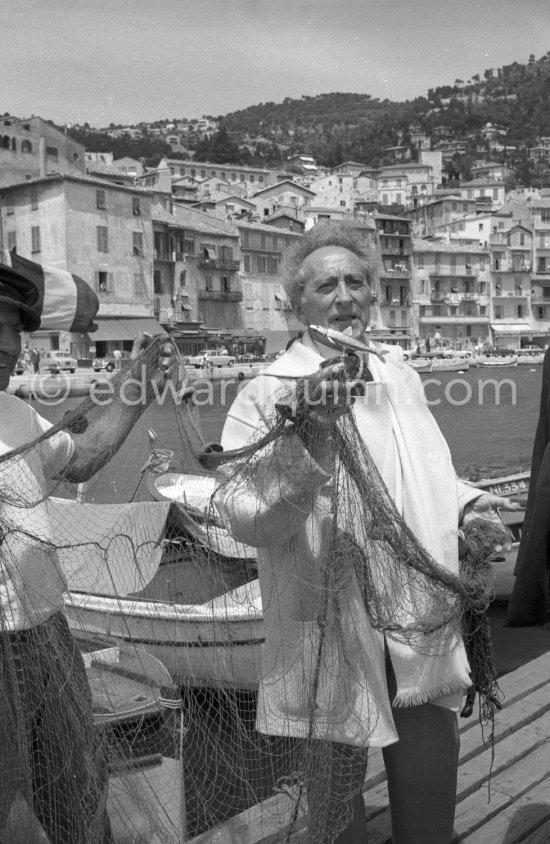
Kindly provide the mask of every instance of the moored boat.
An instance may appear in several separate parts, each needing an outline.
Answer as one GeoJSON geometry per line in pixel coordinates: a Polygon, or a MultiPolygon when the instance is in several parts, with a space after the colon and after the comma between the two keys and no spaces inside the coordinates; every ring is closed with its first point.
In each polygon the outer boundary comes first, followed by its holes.
{"type": "Polygon", "coordinates": [[[442,358],[434,357],[432,363],[432,372],[463,372],[468,370],[469,366],[469,362],[467,359],[457,358],[442,358]]]}
{"type": "Polygon", "coordinates": [[[419,357],[420,358],[410,358],[406,360],[406,363],[412,368],[421,373],[432,373],[432,359],[419,357]]]}
{"type": "Polygon", "coordinates": [[[518,363],[518,357],[515,353],[510,355],[492,355],[488,356],[482,355],[477,357],[477,362],[479,367],[516,367],[518,363]]]}

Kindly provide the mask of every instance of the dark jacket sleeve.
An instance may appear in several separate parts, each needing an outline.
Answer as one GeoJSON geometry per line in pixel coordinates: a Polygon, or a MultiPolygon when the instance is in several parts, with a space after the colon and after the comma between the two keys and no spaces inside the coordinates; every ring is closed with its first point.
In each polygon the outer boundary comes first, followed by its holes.
{"type": "Polygon", "coordinates": [[[550,349],[545,353],[539,417],[533,449],[529,492],[524,522],[515,571],[516,578],[508,609],[508,626],[530,626],[544,623],[546,619],[548,595],[547,576],[550,542],[550,439],[549,435],[550,413],[550,349]]]}

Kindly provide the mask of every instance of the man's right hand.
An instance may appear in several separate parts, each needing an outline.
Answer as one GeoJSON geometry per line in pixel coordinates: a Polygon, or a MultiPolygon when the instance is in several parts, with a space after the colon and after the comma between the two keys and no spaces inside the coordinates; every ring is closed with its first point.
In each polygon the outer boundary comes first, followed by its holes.
{"type": "Polygon", "coordinates": [[[278,404],[277,409],[282,416],[294,424],[299,435],[312,456],[316,461],[325,466],[332,461],[334,454],[334,442],[332,436],[337,420],[348,411],[355,401],[354,393],[361,368],[361,361],[355,354],[326,360],[315,374],[298,381],[294,402],[290,404],[278,404]]]}

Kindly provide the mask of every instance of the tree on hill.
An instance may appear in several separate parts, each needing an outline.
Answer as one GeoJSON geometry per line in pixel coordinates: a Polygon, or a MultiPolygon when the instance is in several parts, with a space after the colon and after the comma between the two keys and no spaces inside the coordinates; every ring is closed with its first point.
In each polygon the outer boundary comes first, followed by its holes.
{"type": "Polygon", "coordinates": [[[199,142],[195,151],[195,159],[201,161],[207,161],[215,163],[232,163],[237,164],[241,163],[241,152],[236,144],[231,139],[226,128],[223,124],[217,132],[213,134],[211,138],[206,138],[199,142]]]}

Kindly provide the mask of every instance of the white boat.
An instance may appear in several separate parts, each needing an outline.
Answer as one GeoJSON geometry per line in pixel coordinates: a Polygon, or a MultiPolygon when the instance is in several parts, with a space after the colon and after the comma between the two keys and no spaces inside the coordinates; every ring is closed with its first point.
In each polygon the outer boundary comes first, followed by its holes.
{"type": "Polygon", "coordinates": [[[526,365],[530,366],[543,364],[544,360],[544,352],[536,353],[531,352],[527,353],[523,353],[520,351],[518,351],[518,358],[517,365],[526,365]]]}
{"type": "Polygon", "coordinates": [[[434,357],[432,363],[432,372],[463,372],[468,370],[469,366],[469,362],[467,359],[457,358],[440,358],[434,357]]]}
{"type": "MultiPolygon", "coordinates": [[[[257,687],[263,631],[262,605],[253,549],[239,543],[219,524],[208,525],[207,516],[214,478],[171,472],[155,476],[151,484],[164,501],[119,505],[91,505],[54,499],[53,516],[58,536],[69,544],[85,538],[90,542],[85,554],[80,547],[78,566],[71,548],[60,558],[70,584],[65,608],[71,628],[78,635],[109,637],[110,642],[130,643],[162,661],[175,683],[192,687],[212,686],[245,689],[257,687]],[[174,550],[173,539],[164,540],[167,521],[177,526],[180,537],[193,547],[191,554],[174,550]],[[128,546],[117,547],[116,562],[108,566],[104,550],[116,535],[130,539],[128,546]],[[136,559],[135,545],[139,539],[145,553],[136,559]],[[70,514],[67,508],[79,508],[70,514]]],[[[512,588],[513,574],[524,510],[500,513],[516,537],[511,550],[493,561],[495,597],[506,599],[512,588]]],[[[472,484],[489,492],[525,502],[529,483],[529,472],[478,481],[472,484]]]]}
{"type": "Polygon", "coordinates": [[[515,353],[511,355],[500,355],[488,356],[482,355],[477,357],[478,366],[483,367],[516,367],[518,363],[518,357],[515,353]]]}
{"type": "Polygon", "coordinates": [[[406,360],[406,363],[412,368],[421,373],[431,373],[432,369],[432,359],[419,357],[420,358],[410,358],[406,360]]]}

